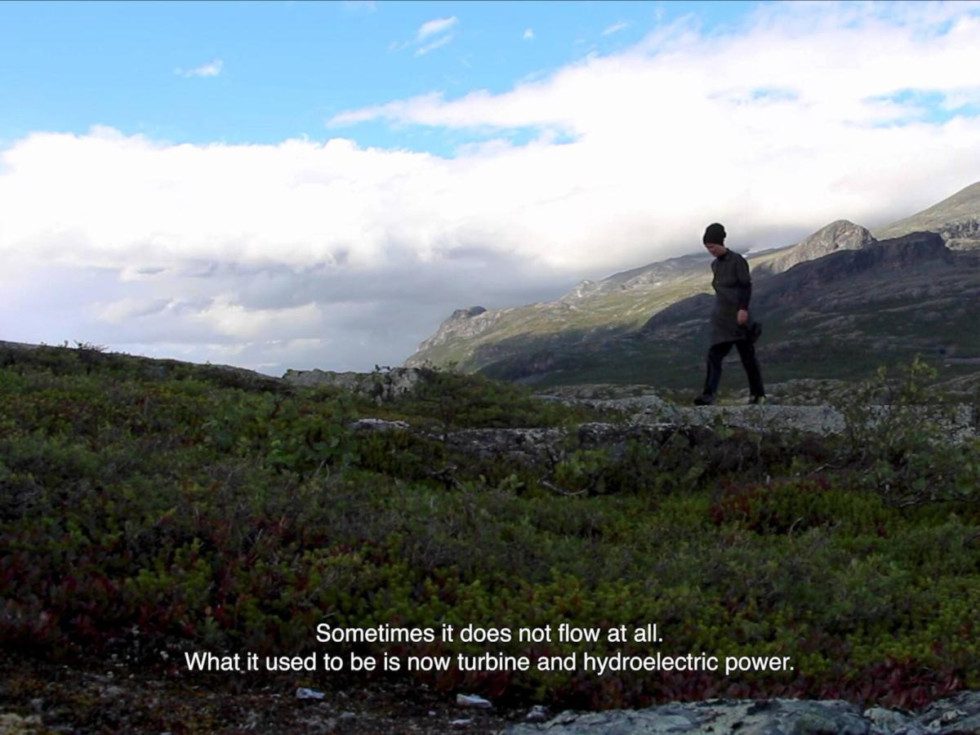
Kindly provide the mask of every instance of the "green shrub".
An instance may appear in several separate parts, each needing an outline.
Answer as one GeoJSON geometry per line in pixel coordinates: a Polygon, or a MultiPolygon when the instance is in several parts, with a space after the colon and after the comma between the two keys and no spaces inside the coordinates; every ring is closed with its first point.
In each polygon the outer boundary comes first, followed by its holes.
{"type": "Polygon", "coordinates": [[[874,379],[864,382],[839,406],[845,417],[847,429],[838,451],[840,459],[856,468],[864,486],[875,490],[893,504],[912,505],[936,501],[975,501],[980,483],[980,440],[973,438],[957,442],[951,442],[952,408],[944,396],[938,395],[928,385],[937,372],[917,356],[909,365],[899,366],[893,374],[883,368],[879,369],[874,379]]]}

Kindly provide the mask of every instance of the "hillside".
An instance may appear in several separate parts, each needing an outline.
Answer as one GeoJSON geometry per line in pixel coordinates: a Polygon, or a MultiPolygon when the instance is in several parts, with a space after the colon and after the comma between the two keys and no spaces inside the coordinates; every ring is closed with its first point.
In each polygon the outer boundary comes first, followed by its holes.
{"type": "MultiPolygon", "coordinates": [[[[842,220],[833,222],[793,246],[748,256],[755,282],[754,314],[766,325],[760,351],[767,375],[777,380],[795,377],[850,377],[872,366],[873,361],[907,360],[917,353],[931,356],[948,380],[974,373],[972,360],[980,359],[980,347],[973,328],[978,318],[977,250],[963,246],[970,216],[980,218],[980,184],[975,184],[923,213],[883,229],[879,239],[859,225],[842,220]],[[936,238],[894,236],[915,224],[934,227],[936,238]]],[[[703,332],[710,307],[710,255],[698,253],[619,273],[597,282],[586,281],[556,301],[494,311],[479,307],[457,310],[405,364],[455,365],[502,378],[548,384],[587,382],[639,382],[674,388],[686,387],[701,369],[703,332]]]]}
{"type": "Polygon", "coordinates": [[[706,254],[697,254],[668,260],[611,276],[598,282],[583,281],[574,290],[554,301],[520,307],[490,310],[479,307],[458,310],[444,322],[433,336],[421,344],[418,351],[405,362],[406,366],[457,364],[464,369],[482,369],[512,354],[507,343],[511,340],[532,342],[538,340],[548,341],[557,335],[559,343],[573,345],[582,340],[612,331],[627,331],[641,326],[652,313],[692,294],[704,290],[704,271],[711,259],[706,254]]]}
{"type": "Polygon", "coordinates": [[[928,231],[940,234],[948,246],[954,249],[980,247],[980,182],[976,182],[946,199],[910,217],[898,221],[873,233],[880,239],[899,237],[917,231],[928,231]]]}
{"type": "MultiPolygon", "coordinates": [[[[687,412],[696,422],[671,420],[677,408],[653,395],[643,397],[651,415],[622,413],[627,404],[535,399],[519,387],[475,376],[434,372],[321,375],[259,380],[244,372],[79,349],[0,345],[0,726],[16,732],[236,733],[446,733],[462,726],[473,733],[519,732],[529,708],[609,709],[713,698],[850,700],[851,705],[801,702],[795,715],[773,705],[774,717],[854,719],[869,704],[908,710],[980,685],[976,635],[978,446],[972,428],[955,440],[923,385],[929,371],[919,362],[853,388],[830,433],[785,430],[765,412],[792,413],[792,405],[733,408],[732,417],[756,412],[753,428],[724,423],[723,406],[687,412]],[[593,672],[584,654],[607,660],[656,656],[777,660],[778,668],[728,673],[682,669],[593,672]],[[382,663],[413,658],[447,662],[442,670],[382,670],[382,663]],[[602,635],[588,643],[558,638],[561,624],[602,635]],[[189,662],[207,653],[227,667],[200,672],[189,662]],[[430,633],[432,641],[385,640],[390,631],[430,633]],[[507,637],[467,642],[463,629],[507,637]],[[316,639],[322,626],[351,639],[316,639]],[[488,710],[465,707],[475,694],[487,700],[488,710]],[[663,640],[636,637],[655,623],[663,640]],[[520,629],[539,631],[537,642],[519,639],[520,629]],[[377,670],[351,670],[369,659],[377,670]]],[[[976,708],[961,696],[944,704],[942,726],[969,721],[976,708]]],[[[746,717],[767,707],[747,702],[724,717],[746,717]]]]}

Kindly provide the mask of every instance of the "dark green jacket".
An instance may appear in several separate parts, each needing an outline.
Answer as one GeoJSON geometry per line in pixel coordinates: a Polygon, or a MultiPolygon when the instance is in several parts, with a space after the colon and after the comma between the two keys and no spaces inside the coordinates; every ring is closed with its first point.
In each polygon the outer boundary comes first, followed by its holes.
{"type": "Polygon", "coordinates": [[[712,263],[713,278],[712,283],[716,296],[712,317],[712,327],[711,344],[746,339],[751,321],[745,327],[737,324],[737,314],[740,309],[748,309],[751,298],[752,288],[749,267],[744,257],[734,251],[728,250],[725,255],[715,259],[712,263]]]}

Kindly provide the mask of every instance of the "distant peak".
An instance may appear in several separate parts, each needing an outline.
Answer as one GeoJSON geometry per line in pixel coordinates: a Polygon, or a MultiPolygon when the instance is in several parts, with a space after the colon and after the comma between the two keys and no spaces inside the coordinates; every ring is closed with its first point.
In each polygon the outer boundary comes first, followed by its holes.
{"type": "Polygon", "coordinates": [[[481,306],[473,306],[468,308],[460,309],[455,310],[450,317],[451,320],[467,319],[485,313],[487,309],[481,306]]]}
{"type": "Polygon", "coordinates": [[[761,256],[755,264],[756,269],[773,273],[783,272],[800,263],[816,259],[839,250],[858,250],[874,245],[878,242],[867,229],[846,219],[838,219],[824,226],[795,245],[772,254],[761,256]]]}

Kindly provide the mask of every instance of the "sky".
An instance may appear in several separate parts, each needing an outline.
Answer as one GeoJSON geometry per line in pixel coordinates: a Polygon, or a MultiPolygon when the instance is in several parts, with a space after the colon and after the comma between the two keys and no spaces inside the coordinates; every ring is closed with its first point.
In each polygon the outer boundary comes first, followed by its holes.
{"type": "Polygon", "coordinates": [[[724,222],[730,248],[744,252],[788,245],[841,217],[873,229],[930,206],[980,178],[980,3],[397,2],[257,3],[3,2],[0,11],[0,340],[53,344],[93,343],[117,352],[241,366],[280,376],[286,369],[363,370],[402,363],[457,307],[509,307],[556,298],[580,282],[698,250],[706,223],[724,222]]]}

